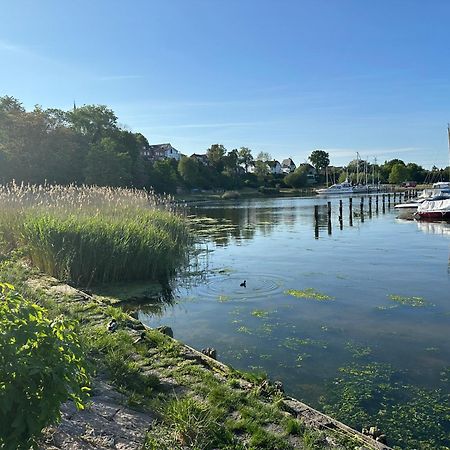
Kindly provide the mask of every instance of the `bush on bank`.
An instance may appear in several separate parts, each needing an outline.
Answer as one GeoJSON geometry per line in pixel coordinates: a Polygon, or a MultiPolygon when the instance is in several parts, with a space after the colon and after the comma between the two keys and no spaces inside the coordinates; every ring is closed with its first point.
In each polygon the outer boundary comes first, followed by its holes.
{"type": "Polygon", "coordinates": [[[46,310],[24,298],[14,290],[13,286],[0,282],[0,448],[7,450],[29,449],[44,427],[56,421],[60,416],[60,405],[70,397],[79,408],[83,408],[83,399],[88,388],[88,379],[84,365],[81,348],[72,324],[60,318],[53,320],[48,319],[46,310]]]}

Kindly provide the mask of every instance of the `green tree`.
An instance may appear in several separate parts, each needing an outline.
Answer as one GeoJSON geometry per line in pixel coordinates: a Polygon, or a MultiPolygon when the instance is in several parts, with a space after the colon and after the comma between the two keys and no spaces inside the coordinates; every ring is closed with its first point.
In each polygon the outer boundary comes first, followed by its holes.
{"type": "Polygon", "coordinates": [[[2,155],[3,163],[0,169],[0,177],[5,181],[15,180],[34,183],[52,182],[61,183],[82,182],[82,169],[87,143],[83,137],[65,125],[62,110],[43,110],[37,105],[32,112],[26,112],[16,100],[11,97],[1,97],[0,102],[0,154],[2,155]]]}
{"type": "Polygon", "coordinates": [[[208,162],[211,167],[215,168],[217,172],[222,173],[224,166],[224,157],[226,153],[226,149],[223,145],[219,144],[214,144],[207,150],[207,154],[208,162]]]}
{"type": "Polygon", "coordinates": [[[238,150],[236,149],[232,149],[234,150],[228,152],[223,158],[224,170],[227,174],[233,175],[237,173],[238,161],[239,159],[238,154],[238,150]]]}
{"type": "Polygon", "coordinates": [[[166,193],[171,194],[175,193],[178,183],[177,161],[173,159],[163,159],[165,160],[156,161],[153,165],[149,170],[149,187],[153,189],[159,193],[166,193]]]}
{"type": "Polygon", "coordinates": [[[407,180],[409,175],[408,170],[404,164],[398,163],[394,165],[393,165],[390,172],[389,176],[388,181],[393,184],[398,184],[403,182],[407,180]]]}
{"type": "Polygon", "coordinates": [[[423,182],[426,176],[426,170],[421,166],[415,163],[409,163],[406,165],[408,172],[408,179],[412,181],[421,182],[423,182]]]}
{"type": "Polygon", "coordinates": [[[200,185],[200,164],[197,159],[189,157],[185,157],[183,156],[178,163],[178,171],[181,177],[185,183],[188,187],[195,187],[200,185]]]}
{"type": "Polygon", "coordinates": [[[264,179],[269,173],[269,166],[267,161],[265,161],[257,159],[255,162],[255,170],[254,172],[257,177],[259,182],[265,181],[264,180],[264,179]]]}
{"type": "Polygon", "coordinates": [[[91,143],[99,142],[102,138],[111,136],[117,129],[117,118],[113,111],[104,105],[83,105],[85,106],[75,108],[71,111],[67,112],[67,120],[75,130],[88,138],[91,143]]]}
{"type": "Polygon", "coordinates": [[[317,171],[320,171],[325,169],[329,166],[330,162],[328,153],[322,150],[314,150],[309,157],[311,164],[315,167],[317,171]]]}
{"type": "Polygon", "coordinates": [[[46,310],[22,297],[11,285],[0,283],[0,448],[7,450],[22,450],[29,449],[41,432],[43,428],[57,421],[60,416],[60,405],[68,399],[73,400],[78,408],[83,408],[83,402],[88,389],[88,379],[83,361],[83,354],[73,324],[59,318],[52,321],[48,318],[46,310]]]}
{"type": "Polygon", "coordinates": [[[252,164],[254,159],[253,157],[250,149],[246,147],[241,147],[238,152],[238,160],[239,164],[243,164],[245,168],[245,172],[248,173],[248,166],[252,164]]]}
{"type": "Polygon", "coordinates": [[[132,177],[131,172],[131,158],[127,153],[123,152],[123,148],[115,141],[111,138],[104,138],[98,143],[92,145],[86,158],[85,178],[86,184],[93,184],[101,186],[120,186],[124,187],[130,185],[132,177]]]}
{"type": "Polygon", "coordinates": [[[285,184],[294,188],[298,188],[303,187],[307,185],[307,180],[308,168],[305,166],[299,166],[295,171],[290,173],[284,178],[284,182],[285,184]]]}

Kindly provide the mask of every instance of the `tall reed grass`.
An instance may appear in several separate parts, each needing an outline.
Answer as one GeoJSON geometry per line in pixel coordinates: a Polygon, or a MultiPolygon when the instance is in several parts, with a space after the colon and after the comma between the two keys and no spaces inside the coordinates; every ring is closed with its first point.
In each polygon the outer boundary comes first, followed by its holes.
{"type": "Polygon", "coordinates": [[[0,245],[7,249],[22,248],[33,264],[43,271],[60,279],[69,280],[86,286],[92,283],[133,280],[154,280],[165,281],[186,261],[190,240],[187,225],[181,215],[177,214],[169,197],[163,197],[141,190],[80,186],[48,186],[20,185],[12,184],[0,186],[0,245]]]}

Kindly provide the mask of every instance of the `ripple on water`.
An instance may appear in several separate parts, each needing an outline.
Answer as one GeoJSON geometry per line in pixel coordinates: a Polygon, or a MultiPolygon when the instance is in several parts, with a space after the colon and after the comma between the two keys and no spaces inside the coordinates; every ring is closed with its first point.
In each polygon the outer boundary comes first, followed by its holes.
{"type": "Polygon", "coordinates": [[[275,275],[267,274],[257,274],[253,273],[246,278],[245,272],[238,277],[236,274],[220,274],[209,279],[203,286],[199,287],[199,296],[203,298],[210,298],[218,300],[226,297],[228,301],[249,299],[266,298],[281,293],[286,285],[286,279],[275,275]],[[246,279],[246,288],[239,285],[246,279]]]}

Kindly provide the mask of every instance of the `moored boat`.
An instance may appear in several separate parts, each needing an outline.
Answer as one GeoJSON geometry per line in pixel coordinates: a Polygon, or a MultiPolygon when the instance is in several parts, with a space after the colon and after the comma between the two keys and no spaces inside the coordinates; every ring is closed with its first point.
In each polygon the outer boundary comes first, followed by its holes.
{"type": "Polygon", "coordinates": [[[334,184],[329,187],[315,190],[319,194],[343,194],[364,193],[369,191],[368,186],[362,185],[353,185],[347,180],[343,181],[345,182],[334,184]]]}
{"type": "Polygon", "coordinates": [[[439,197],[432,200],[426,200],[419,205],[415,214],[415,216],[421,219],[438,220],[450,220],[450,198],[439,197]]]}

